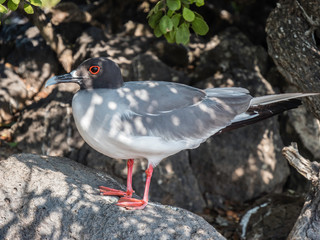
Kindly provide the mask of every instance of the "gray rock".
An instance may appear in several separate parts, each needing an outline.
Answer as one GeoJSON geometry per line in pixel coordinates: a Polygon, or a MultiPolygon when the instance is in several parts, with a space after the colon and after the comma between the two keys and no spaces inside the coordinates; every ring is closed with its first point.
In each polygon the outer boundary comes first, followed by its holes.
{"type": "Polygon", "coordinates": [[[171,44],[166,41],[160,41],[154,45],[153,50],[159,58],[160,59],[169,66],[185,67],[189,64],[188,49],[184,46],[175,44],[171,44]]]}
{"type": "Polygon", "coordinates": [[[242,202],[259,196],[263,193],[277,191],[281,191],[284,184],[289,174],[288,166],[282,158],[280,148],[282,145],[276,123],[272,120],[268,120],[251,126],[236,130],[233,132],[225,133],[211,138],[197,149],[191,151],[191,164],[193,171],[197,178],[201,190],[206,196],[209,206],[212,207],[219,197],[230,200],[242,202]]]}
{"type": "Polygon", "coordinates": [[[117,197],[100,196],[97,186],[102,185],[124,189],[120,185],[107,175],[101,172],[94,171],[66,158],[59,158],[27,154],[19,154],[0,162],[0,235],[2,239],[41,239],[45,238],[52,239],[225,239],[210,225],[204,219],[185,210],[162,205],[155,203],[150,203],[144,210],[136,211],[129,211],[115,205],[117,197]]]}
{"type": "Polygon", "coordinates": [[[24,152],[43,154],[48,154],[56,156],[69,156],[73,151],[77,151],[82,145],[83,141],[78,132],[74,123],[72,115],[72,110],[70,105],[73,95],[71,92],[54,90],[46,99],[43,99],[37,103],[31,105],[22,112],[21,116],[11,129],[14,141],[18,143],[17,148],[24,152]]]}
{"type": "Polygon", "coordinates": [[[262,74],[266,74],[268,56],[265,50],[260,46],[253,45],[247,37],[236,28],[232,27],[233,28],[228,28],[216,36],[209,42],[207,43],[205,48],[200,56],[200,60],[195,70],[194,78],[199,80],[205,79],[213,75],[217,72],[227,72],[231,71],[235,68],[246,69],[252,72],[258,71],[262,74]]]}

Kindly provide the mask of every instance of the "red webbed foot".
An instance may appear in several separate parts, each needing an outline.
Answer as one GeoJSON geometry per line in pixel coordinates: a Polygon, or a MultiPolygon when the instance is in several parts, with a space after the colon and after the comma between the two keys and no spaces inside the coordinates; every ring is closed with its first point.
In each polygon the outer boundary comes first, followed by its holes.
{"type": "Polygon", "coordinates": [[[153,171],[153,166],[151,165],[150,164],[148,168],[146,171],[147,178],[146,179],[146,184],[145,189],[144,196],[142,200],[133,198],[126,197],[126,196],[119,199],[118,203],[116,205],[123,207],[124,207],[127,209],[133,210],[144,209],[148,203],[148,197],[150,184],[153,171]]]}
{"type": "Polygon", "coordinates": [[[123,207],[125,207],[127,209],[131,210],[144,209],[145,207],[148,203],[147,201],[133,198],[123,197],[122,198],[121,197],[116,205],[123,207]]]}

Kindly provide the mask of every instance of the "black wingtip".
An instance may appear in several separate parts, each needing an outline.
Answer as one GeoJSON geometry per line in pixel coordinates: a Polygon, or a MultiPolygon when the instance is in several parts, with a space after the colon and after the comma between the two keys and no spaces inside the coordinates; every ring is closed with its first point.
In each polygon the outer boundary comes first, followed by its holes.
{"type": "Polygon", "coordinates": [[[255,115],[257,116],[255,116],[247,119],[234,122],[230,125],[223,129],[218,132],[218,134],[229,131],[258,122],[276,115],[288,110],[296,108],[302,104],[301,100],[299,99],[291,99],[289,100],[263,105],[253,106],[248,109],[246,113],[250,116],[255,115]]]}

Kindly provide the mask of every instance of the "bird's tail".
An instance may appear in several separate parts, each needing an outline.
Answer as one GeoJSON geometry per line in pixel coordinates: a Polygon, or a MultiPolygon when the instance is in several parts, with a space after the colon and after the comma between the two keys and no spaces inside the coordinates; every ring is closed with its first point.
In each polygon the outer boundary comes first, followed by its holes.
{"type": "Polygon", "coordinates": [[[296,108],[301,104],[301,100],[296,98],[298,98],[316,95],[320,93],[288,93],[284,94],[268,95],[266,96],[256,97],[251,100],[249,107],[247,111],[235,117],[230,125],[220,131],[219,133],[235,129],[258,122],[288,110],[296,108]]]}

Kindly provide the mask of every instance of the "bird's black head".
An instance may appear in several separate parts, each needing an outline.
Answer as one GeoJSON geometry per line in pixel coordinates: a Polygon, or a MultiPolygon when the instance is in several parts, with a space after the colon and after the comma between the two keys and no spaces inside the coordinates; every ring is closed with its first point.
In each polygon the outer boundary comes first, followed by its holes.
{"type": "Polygon", "coordinates": [[[123,85],[123,81],[122,77],[121,72],[117,64],[109,59],[104,57],[98,57],[89,59],[80,64],[75,70],[67,74],[62,75],[53,77],[49,79],[46,83],[46,87],[54,84],[61,83],[67,83],[71,82],[78,83],[81,89],[87,89],[110,88],[118,88],[123,85]]]}

